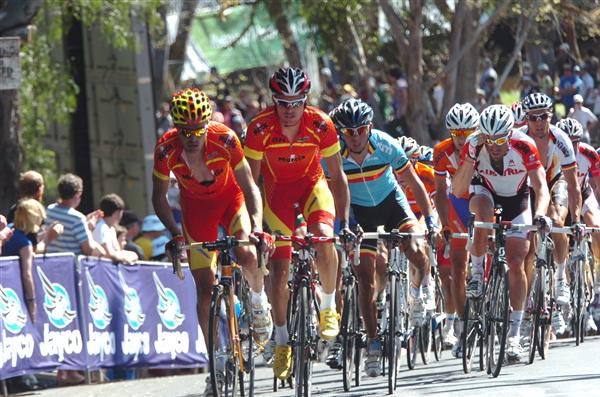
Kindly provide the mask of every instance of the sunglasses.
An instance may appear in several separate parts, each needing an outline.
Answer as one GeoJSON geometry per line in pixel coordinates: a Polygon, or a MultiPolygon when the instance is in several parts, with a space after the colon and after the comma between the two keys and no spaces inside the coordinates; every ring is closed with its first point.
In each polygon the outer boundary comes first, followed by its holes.
{"type": "Polygon", "coordinates": [[[192,136],[200,137],[206,133],[208,129],[208,124],[203,127],[199,129],[190,129],[178,128],[179,132],[186,138],[190,138],[192,136]]]}
{"type": "Polygon", "coordinates": [[[507,143],[510,138],[510,136],[509,135],[495,139],[490,138],[486,138],[486,142],[485,140],[486,145],[494,145],[494,144],[499,146],[504,144],[507,143]]]}
{"type": "Polygon", "coordinates": [[[286,100],[277,98],[273,96],[272,98],[274,102],[277,106],[279,106],[287,108],[297,108],[302,106],[306,103],[307,99],[307,95],[302,98],[294,100],[286,100]]]}
{"type": "Polygon", "coordinates": [[[528,115],[526,116],[527,120],[536,122],[541,121],[545,121],[551,117],[552,116],[548,113],[543,113],[545,114],[537,115],[528,115]]]}
{"type": "Polygon", "coordinates": [[[467,137],[477,130],[475,129],[456,129],[454,130],[449,130],[451,136],[454,137],[467,137]]]}
{"type": "Polygon", "coordinates": [[[340,128],[339,130],[343,135],[347,137],[360,136],[369,133],[371,128],[371,127],[370,123],[369,125],[365,125],[355,128],[340,128]]]}

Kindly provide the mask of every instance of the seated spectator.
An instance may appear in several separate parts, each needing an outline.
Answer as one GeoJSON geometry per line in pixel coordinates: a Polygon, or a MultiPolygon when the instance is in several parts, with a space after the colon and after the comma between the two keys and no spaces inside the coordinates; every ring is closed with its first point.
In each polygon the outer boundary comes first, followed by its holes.
{"type": "Polygon", "coordinates": [[[100,205],[100,209],[103,213],[103,218],[97,223],[93,232],[93,239],[102,246],[106,252],[106,255],[114,261],[130,264],[139,258],[134,252],[123,250],[118,242],[115,228],[119,223],[122,217],[125,204],[121,197],[115,194],[108,194],[101,198],[100,205]]]}
{"type": "MultiPolygon", "coordinates": [[[[30,170],[21,174],[18,185],[19,193],[19,199],[29,198],[33,198],[40,202],[42,202],[45,186],[43,176],[36,171],[30,170]]],[[[15,203],[9,210],[7,216],[7,221],[11,224],[14,220],[14,214],[17,204],[15,203]]]]}
{"type": "Polygon", "coordinates": [[[2,253],[2,249],[4,242],[11,238],[13,231],[12,229],[7,227],[7,222],[6,218],[2,215],[0,215],[0,254],[2,253]]]}
{"type": "Polygon", "coordinates": [[[126,243],[124,249],[130,251],[135,252],[140,260],[146,259],[143,251],[141,247],[133,241],[140,235],[140,221],[138,217],[134,212],[129,210],[125,210],[121,219],[120,224],[122,226],[127,230],[126,237],[126,243]]]}
{"type": "Polygon", "coordinates": [[[166,228],[156,215],[149,215],[144,218],[142,226],[142,236],[135,240],[135,243],[141,247],[147,260],[155,260],[160,259],[165,256],[164,246],[169,240],[169,238],[165,236],[166,228]]]}
{"type": "Polygon", "coordinates": [[[106,252],[102,246],[96,243],[92,236],[89,225],[90,223],[94,223],[99,212],[95,211],[89,219],[80,212],[75,209],[80,205],[83,188],[83,183],[81,178],[71,173],[60,176],[57,187],[59,197],[56,203],[49,205],[47,212],[47,222],[57,222],[63,225],[64,231],[57,239],[49,243],[46,248],[46,252],[70,252],[76,255],[80,254],[98,256],[105,256],[106,252]]]}

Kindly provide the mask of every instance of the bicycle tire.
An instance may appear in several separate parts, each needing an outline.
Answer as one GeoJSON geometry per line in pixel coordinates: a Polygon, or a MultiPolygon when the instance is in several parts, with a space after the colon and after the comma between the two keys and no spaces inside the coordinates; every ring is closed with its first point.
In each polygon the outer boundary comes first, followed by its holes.
{"type": "Polygon", "coordinates": [[[295,397],[306,397],[310,396],[309,378],[308,380],[309,375],[308,366],[310,365],[309,336],[308,327],[311,320],[307,316],[311,310],[307,310],[308,306],[308,285],[301,285],[297,291],[295,312],[293,313],[294,321],[294,331],[295,337],[293,351],[293,368],[295,391],[295,397]]]}
{"type": "Polygon", "coordinates": [[[530,308],[531,312],[529,320],[531,324],[529,334],[528,363],[532,364],[535,358],[536,350],[539,350],[539,345],[541,321],[541,316],[543,309],[543,297],[544,293],[542,285],[542,273],[544,269],[540,267],[536,267],[534,275],[533,287],[531,291],[531,300],[534,305],[530,308]]]}
{"type": "Polygon", "coordinates": [[[475,349],[480,347],[482,335],[480,316],[480,308],[481,304],[479,300],[467,298],[465,301],[463,331],[461,335],[463,349],[462,356],[462,361],[463,371],[467,374],[471,372],[472,368],[472,362],[475,355],[475,349]]]}
{"type": "Polygon", "coordinates": [[[223,285],[216,285],[213,290],[213,294],[210,307],[209,330],[208,341],[209,369],[212,388],[213,396],[218,397],[234,397],[236,394],[239,365],[238,358],[230,343],[229,316],[236,315],[230,306],[228,294],[223,285]],[[220,390],[217,382],[218,360],[225,360],[224,365],[224,390],[220,390]]]}
{"type": "Polygon", "coordinates": [[[349,392],[352,387],[353,379],[355,376],[355,368],[356,340],[358,328],[357,326],[358,320],[356,313],[357,298],[356,293],[356,283],[353,279],[345,288],[344,304],[343,308],[341,329],[342,339],[342,372],[344,391],[349,392]]]}
{"type": "MultiPolygon", "coordinates": [[[[435,328],[432,322],[432,345],[434,356],[436,361],[440,361],[442,357],[443,347],[444,344],[443,331],[446,322],[446,318],[440,322],[435,321],[435,328]]],[[[441,286],[441,281],[437,272],[434,279],[435,280],[436,304],[436,314],[445,314],[445,299],[443,294],[443,290],[441,286]]]]}
{"type": "Polygon", "coordinates": [[[431,318],[426,318],[424,323],[421,327],[419,342],[419,350],[423,364],[426,365],[429,363],[432,350],[432,337],[433,331],[431,318]]]}
{"type": "Polygon", "coordinates": [[[237,294],[242,305],[242,312],[240,316],[239,330],[240,346],[242,351],[243,371],[239,370],[239,388],[241,397],[254,397],[255,370],[254,363],[255,347],[253,327],[253,318],[249,285],[240,272],[239,274],[239,281],[237,294]],[[246,377],[247,379],[247,388],[246,385],[246,377]]]}
{"type": "Polygon", "coordinates": [[[575,282],[574,289],[575,296],[574,297],[574,305],[573,326],[572,326],[574,333],[576,346],[578,346],[582,340],[582,328],[583,324],[582,317],[584,296],[583,298],[583,286],[584,282],[582,280],[585,276],[585,264],[584,260],[580,258],[576,262],[574,282],[575,282]]]}
{"type": "Polygon", "coordinates": [[[399,355],[397,353],[396,345],[398,341],[396,335],[396,326],[398,306],[397,284],[397,276],[391,272],[388,277],[388,311],[387,315],[388,317],[386,335],[386,348],[385,352],[388,365],[387,378],[388,376],[388,393],[392,395],[396,388],[397,372],[399,355]]]}
{"type": "Polygon", "coordinates": [[[494,286],[492,289],[492,298],[490,302],[490,310],[488,313],[489,329],[488,340],[488,373],[495,377],[499,375],[504,362],[509,318],[509,285],[507,277],[507,265],[501,262],[497,267],[494,277],[495,277],[494,286]]]}
{"type": "Polygon", "coordinates": [[[418,346],[420,339],[420,327],[414,326],[410,331],[408,336],[407,343],[407,364],[409,369],[412,370],[415,368],[416,362],[416,358],[418,354],[419,350],[419,346],[418,346]]]}

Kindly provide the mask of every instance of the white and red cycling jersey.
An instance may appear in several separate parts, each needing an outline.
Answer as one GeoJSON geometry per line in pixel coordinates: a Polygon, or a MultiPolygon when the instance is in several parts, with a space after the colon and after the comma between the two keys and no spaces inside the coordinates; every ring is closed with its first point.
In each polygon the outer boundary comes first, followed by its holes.
{"type": "MultiPolygon", "coordinates": [[[[546,164],[545,168],[547,180],[549,187],[552,187],[557,180],[562,176],[562,171],[565,170],[575,168],[577,164],[574,151],[573,146],[567,134],[554,125],[550,125],[550,129],[547,140],[548,142],[546,164]]],[[[528,135],[528,127],[527,125],[518,130],[528,135]]]]}
{"type": "MultiPolygon", "coordinates": [[[[531,138],[519,130],[513,130],[509,139],[509,148],[503,159],[502,169],[497,169],[493,166],[485,144],[478,148],[478,154],[477,159],[474,165],[475,169],[475,177],[479,179],[489,191],[498,196],[507,197],[513,197],[527,192],[528,172],[542,167],[538,151],[532,138],[531,138]]],[[[462,156],[463,162],[468,153],[469,139],[477,139],[472,134],[463,148],[462,156]]]]}
{"type": "Polygon", "coordinates": [[[579,142],[576,155],[577,169],[577,175],[579,183],[582,189],[588,185],[589,179],[600,175],[600,156],[593,147],[588,144],[581,142],[579,142]]]}

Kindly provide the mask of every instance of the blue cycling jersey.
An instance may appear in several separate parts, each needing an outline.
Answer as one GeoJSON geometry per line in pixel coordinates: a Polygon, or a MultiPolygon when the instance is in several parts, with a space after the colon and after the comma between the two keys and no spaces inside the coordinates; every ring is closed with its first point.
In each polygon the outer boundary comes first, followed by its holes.
{"type": "MultiPolygon", "coordinates": [[[[401,205],[409,206],[405,195],[398,183],[394,172],[402,172],[409,164],[408,158],[396,139],[384,132],[376,129],[372,129],[368,143],[368,154],[360,165],[351,158],[347,148],[342,139],[340,140],[342,165],[344,171],[347,176],[351,199],[351,204],[370,207],[378,206],[391,192],[396,191],[396,201],[401,205]]],[[[329,172],[325,161],[321,160],[325,175],[329,178],[329,172]]]]}

